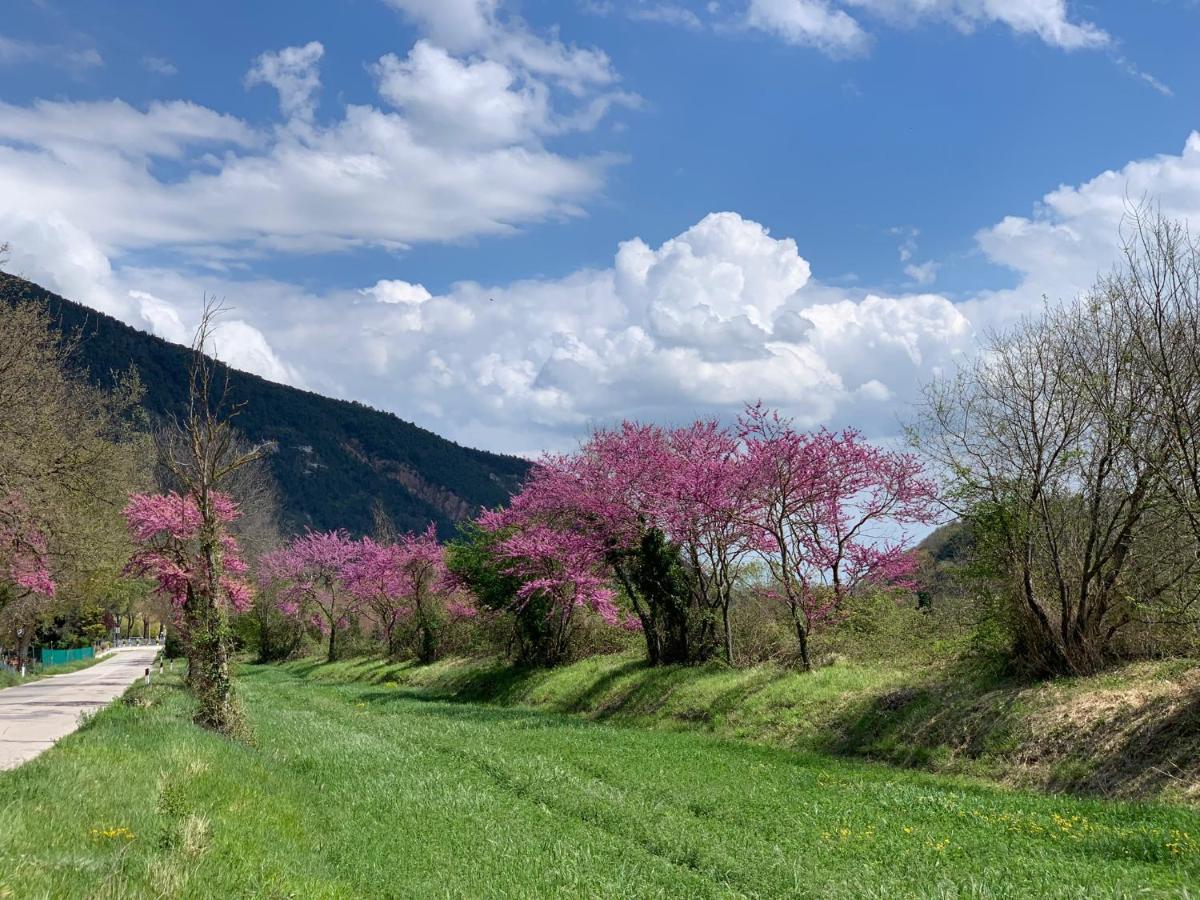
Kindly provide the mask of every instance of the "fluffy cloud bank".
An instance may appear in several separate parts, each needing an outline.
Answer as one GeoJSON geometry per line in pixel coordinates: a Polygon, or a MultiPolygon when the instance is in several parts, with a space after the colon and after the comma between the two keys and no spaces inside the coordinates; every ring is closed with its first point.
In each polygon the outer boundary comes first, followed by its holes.
{"type": "MultiPolygon", "coordinates": [[[[617,247],[610,267],[578,271],[566,277],[487,286],[465,281],[440,295],[403,280],[388,278],[362,289],[313,294],[283,282],[204,279],[208,289],[234,299],[238,327],[220,333],[226,357],[270,377],[389,408],[462,441],[520,452],[570,444],[589,424],[632,416],[668,421],[702,413],[733,414],[747,399],[760,399],[789,411],[806,424],[852,420],[881,434],[894,430],[895,418],[920,381],[971,349],[972,325],[952,302],[935,294],[846,296],[815,283],[795,243],[733,213],[715,213],[655,247],[635,237],[617,247]]],[[[174,340],[186,334],[199,299],[196,277],[168,269],[112,269],[100,255],[89,255],[90,275],[74,278],[75,296],[93,303],[97,288],[126,303],[124,317],[174,340]]]]}
{"type": "Polygon", "coordinates": [[[204,287],[235,300],[235,318],[223,335],[222,351],[232,362],[274,378],[389,408],[463,441],[523,452],[568,444],[588,425],[630,415],[669,421],[705,412],[732,413],[745,399],[760,399],[789,411],[806,424],[854,421],[880,434],[891,431],[921,382],[972,350],[976,328],[1038,309],[1042,296],[1069,297],[1085,288],[1120,255],[1119,230],[1130,196],[1161,197],[1167,214],[1200,219],[1200,135],[1192,135],[1181,153],[1142,160],[1047,195],[1029,216],[1010,216],[978,234],[979,247],[992,261],[1017,272],[1020,286],[957,303],[929,292],[894,296],[836,290],[812,280],[810,265],[794,242],[732,212],[713,214],[656,246],[634,237],[615,248],[611,265],[566,276],[489,286],[466,282],[440,294],[400,279],[388,279],[357,289],[314,294],[285,283],[113,265],[99,241],[64,217],[16,219],[14,269],[177,341],[186,335],[204,287]],[[30,255],[24,247],[52,248],[30,255]]]}
{"type": "Polygon", "coordinates": [[[1200,138],[1191,135],[1182,152],[1143,160],[1048,194],[1029,215],[1008,217],[977,234],[979,248],[990,260],[1017,273],[1019,286],[956,302],[931,292],[892,295],[832,288],[813,279],[809,262],[794,242],[732,212],[714,213],[660,244],[633,237],[615,248],[610,265],[559,277],[488,286],[464,281],[441,293],[395,277],[353,289],[314,293],[292,284],[182,268],[141,268],[113,261],[100,241],[63,216],[10,218],[14,270],[175,341],[187,338],[204,288],[230,299],[234,308],[221,335],[220,351],[230,362],[272,378],[393,410],[463,442],[521,452],[568,445],[591,424],[631,416],[669,421],[704,413],[731,414],[747,399],[761,399],[786,410],[807,424],[855,422],[877,435],[892,434],[921,383],[974,349],[977,329],[1038,309],[1043,300],[1074,296],[1120,256],[1120,228],[1130,196],[1160,198],[1168,215],[1200,220],[1200,138]]]}
{"type": "MultiPolygon", "coordinates": [[[[1119,227],[1129,197],[1160,198],[1169,215],[1200,220],[1200,135],[1192,135],[1182,153],[1145,159],[1047,195],[1030,214],[1010,216],[977,234],[978,247],[989,260],[1016,273],[1019,286],[958,301],[930,292],[938,263],[915,261],[915,231],[900,248],[913,291],[899,294],[833,288],[813,278],[811,265],[794,241],[732,211],[710,214],[665,241],[630,237],[614,249],[610,264],[556,278],[487,285],[464,281],[439,293],[398,277],[321,292],[251,275],[259,258],[359,246],[391,247],[506,232],[538,219],[573,215],[603,187],[608,157],[557,150],[556,138],[593,129],[616,105],[636,106],[602,51],[568,44],[503,13],[498,0],[387,0],[422,33],[410,50],[368,62],[378,96],[327,115],[319,76],[326,49],[318,42],[270,51],[247,63],[246,88],[277,93],[281,118],[264,126],[182,100],[136,108],[119,101],[0,104],[0,218],[13,249],[8,269],[171,340],[187,341],[205,292],[228,298],[232,308],[218,337],[218,353],[233,364],[273,379],[390,409],[462,442],[520,452],[568,445],[590,424],[630,416],[669,421],[705,413],[732,414],[747,400],[762,399],[810,425],[854,422],[877,435],[892,434],[921,383],[973,350],[976,330],[1085,289],[1119,254],[1119,227]]],[[[937,17],[965,30],[996,22],[1064,48],[1101,45],[1108,37],[1050,0],[754,0],[746,10],[831,53],[871,40],[862,16],[897,22],[937,17]]],[[[671,4],[640,3],[643,17],[679,22],[671,4]]]]}
{"type": "MultiPolygon", "coordinates": [[[[605,153],[558,152],[549,145],[559,135],[593,130],[614,106],[637,106],[639,98],[616,87],[620,79],[603,52],[562,43],[500,16],[491,0],[393,0],[392,5],[413,19],[423,35],[403,57],[390,53],[371,64],[378,102],[347,104],[332,115],[322,115],[320,66],[326,51],[319,41],[259,54],[244,77],[246,90],[269,88],[278,94],[280,121],[260,125],[186,101],[156,102],[139,109],[120,100],[81,102],[40,100],[26,107],[0,102],[0,220],[13,249],[8,268],[171,340],[186,341],[204,289],[225,283],[225,296],[241,298],[251,283],[211,275],[246,270],[258,259],[278,254],[325,252],[361,246],[390,248],[509,232],[533,221],[573,216],[601,190],[614,157],[605,153]],[[139,276],[126,261],[136,256],[176,260],[175,268],[139,276]]],[[[241,313],[225,322],[219,351],[231,363],[277,380],[306,385],[306,375],[275,352],[263,328],[241,313]]],[[[44,49],[0,38],[0,63],[35,63],[44,49]]]]}
{"type": "Polygon", "coordinates": [[[87,102],[40,101],[26,108],[0,102],[0,216],[48,220],[58,216],[85,231],[107,253],[169,248],[225,261],[267,251],[318,252],[358,246],[394,247],[509,232],[528,222],[576,215],[601,190],[614,157],[605,153],[557,152],[549,143],[560,134],[592,130],[614,106],[637,106],[637,96],[614,88],[619,78],[601,51],[565,45],[496,18],[494,3],[463,2],[463,16],[449,15],[444,4],[394,0],[429,33],[403,57],[388,53],[372,64],[378,103],[348,103],[335,116],[322,116],[320,66],[326,49],[318,42],[262,53],[243,79],[248,90],[270,87],[278,93],[281,121],[266,128],[186,101],[165,102],[138,109],[119,100],[87,102]]]}
{"type": "Polygon", "coordinates": [[[1194,223],[1200,222],[1200,132],[1190,134],[1180,154],[1164,154],[1131,162],[1119,169],[1106,171],[1079,186],[1063,186],[1044,196],[1029,216],[1011,215],[976,235],[978,244],[989,260],[1018,272],[1021,281],[1015,289],[984,293],[964,306],[978,321],[1002,323],[1038,309],[1044,297],[1052,301],[1072,297],[1092,286],[1098,274],[1119,263],[1122,252],[1122,231],[1127,229],[1130,210],[1143,203],[1153,204],[1169,217],[1194,223]]]}
{"type": "Polygon", "coordinates": [[[313,295],[291,284],[115,266],[87,233],[63,219],[29,221],[11,238],[18,251],[34,228],[33,243],[59,248],[46,257],[24,257],[25,270],[89,304],[121,306],[123,317],[170,337],[185,331],[202,286],[236,300],[236,316],[264,339],[235,348],[246,365],[271,377],[395,410],[460,440],[520,452],[567,445],[588,425],[629,415],[670,421],[703,412],[732,413],[745,399],[761,399],[789,411],[807,424],[854,421],[877,434],[892,433],[922,381],[973,350],[977,330],[1041,308],[1042,298],[1068,298],[1085,289],[1120,256],[1120,227],[1131,197],[1158,198],[1170,216],[1200,221],[1200,133],[1189,137],[1181,153],[1148,158],[1047,195],[1029,215],[1008,217],[977,234],[985,257],[1017,274],[1017,288],[985,293],[957,303],[933,293],[889,295],[838,289],[816,282],[797,244],[731,212],[712,214],[657,246],[634,237],[615,248],[611,265],[562,277],[493,285],[461,282],[442,294],[397,278],[354,289],[313,295]]]}

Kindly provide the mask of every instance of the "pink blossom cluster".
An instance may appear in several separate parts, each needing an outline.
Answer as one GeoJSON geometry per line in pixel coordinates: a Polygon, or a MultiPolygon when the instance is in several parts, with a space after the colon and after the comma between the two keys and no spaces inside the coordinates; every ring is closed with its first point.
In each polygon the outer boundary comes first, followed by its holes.
{"type": "Polygon", "coordinates": [[[917,562],[909,547],[906,526],[934,523],[938,513],[936,484],[926,476],[916,455],[882,449],[869,443],[856,430],[798,432],[789,420],[759,406],[748,407],[737,426],[745,449],[752,504],[768,550],[763,557],[773,577],[776,593],[811,627],[837,613],[845,596],[864,583],[910,589],[917,562]]]}
{"type": "Polygon", "coordinates": [[[48,597],[55,596],[56,584],[48,568],[48,547],[44,532],[35,524],[27,506],[15,493],[0,501],[0,574],[6,573],[9,582],[28,593],[48,597]]]}
{"type": "Polygon", "coordinates": [[[935,521],[936,488],[913,455],[884,450],[867,442],[856,431],[803,433],[775,412],[752,405],[731,429],[711,419],[672,429],[626,421],[614,429],[596,431],[577,452],[544,456],[508,507],[481,515],[480,526],[506,536],[497,545],[508,572],[522,581],[521,598],[541,592],[559,602],[590,606],[611,624],[630,622],[614,605],[612,562],[635,549],[647,529],[658,529],[677,546],[703,590],[728,590],[729,573],[751,555],[766,562],[773,584],[769,593],[815,621],[831,616],[848,592],[865,583],[903,585],[914,566],[903,526],[935,521]]]}
{"type": "Polygon", "coordinates": [[[7,571],[9,580],[17,586],[31,593],[47,596],[53,596],[57,588],[47,566],[48,555],[46,538],[41,529],[34,524],[27,505],[14,493],[0,502],[0,571],[7,571]]]}
{"type": "Polygon", "coordinates": [[[356,617],[366,617],[389,636],[398,624],[418,613],[444,611],[451,618],[470,618],[477,612],[447,571],[443,546],[439,542],[432,523],[423,534],[402,534],[395,543],[381,543],[368,537],[356,541],[343,531],[308,532],[293,539],[289,544],[264,556],[260,563],[260,583],[276,591],[280,612],[312,623],[326,634],[349,625],[356,617]],[[438,610],[423,610],[422,603],[437,606],[438,610]]]}
{"type": "Polygon", "coordinates": [[[620,625],[623,619],[596,548],[588,536],[575,531],[559,530],[535,522],[514,532],[499,543],[498,551],[509,560],[508,571],[522,582],[516,595],[522,604],[539,595],[551,596],[558,606],[589,607],[610,625],[620,625]]]}
{"type": "MultiPolygon", "coordinates": [[[[209,580],[208,559],[201,545],[204,518],[197,499],[191,495],[169,492],[164,494],[139,493],[132,495],[123,511],[131,537],[137,548],[127,568],[129,573],[153,579],[158,593],[170,599],[177,612],[183,609],[189,595],[204,589],[209,580]]],[[[248,609],[253,601],[253,590],[245,578],[248,568],[235,538],[227,528],[240,514],[236,503],[224,493],[212,492],[207,500],[217,526],[219,599],[239,612],[248,609]]]]}
{"type": "Polygon", "coordinates": [[[261,587],[274,589],[280,612],[297,618],[326,634],[331,634],[346,624],[346,593],[343,582],[343,571],[357,558],[358,546],[344,531],[315,532],[309,531],[284,546],[263,556],[259,563],[259,579],[261,587]]]}

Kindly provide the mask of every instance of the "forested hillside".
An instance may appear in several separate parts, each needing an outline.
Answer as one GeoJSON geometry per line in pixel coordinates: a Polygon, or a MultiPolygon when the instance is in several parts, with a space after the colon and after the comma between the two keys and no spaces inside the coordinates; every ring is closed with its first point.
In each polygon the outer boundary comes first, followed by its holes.
{"type": "MultiPolygon", "coordinates": [[[[443,536],[451,533],[455,522],[481,509],[504,502],[526,473],[529,464],[522,459],[466,448],[383,411],[270,382],[249,373],[228,369],[230,400],[245,403],[236,425],[250,440],[274,440],[279,447],[269,461],[280,490],[283,510],[289,527],[340,528],[363,533],[372,528],[372,507],[376,499],[400,529],[420,529],[434,520],[443,536]]],[[[78,361],[97,384],[110,385],[119,374],[135,368],[145,388],[144,404],[152,416],[167,416],[180,412],[187,399],[188,348],[173,344],[54,294],[20,278],[0,273],[0,299],[7,303],[43,302],[64,332],[80,334],[78,361]]]]}

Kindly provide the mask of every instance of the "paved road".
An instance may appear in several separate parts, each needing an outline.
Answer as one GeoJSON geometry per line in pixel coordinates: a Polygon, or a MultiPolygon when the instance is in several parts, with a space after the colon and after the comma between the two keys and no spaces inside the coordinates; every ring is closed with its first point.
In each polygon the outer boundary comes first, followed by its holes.
{"type": "Polygon", "coordinates": [[[17,766],[34,757],[77,728],[81,714],[95,712],[116,698],[150,666],[159,648],[150,646],[121,649],[96,665],[74,672],[55,676],[0,690],[0,771],[17,766]]]}

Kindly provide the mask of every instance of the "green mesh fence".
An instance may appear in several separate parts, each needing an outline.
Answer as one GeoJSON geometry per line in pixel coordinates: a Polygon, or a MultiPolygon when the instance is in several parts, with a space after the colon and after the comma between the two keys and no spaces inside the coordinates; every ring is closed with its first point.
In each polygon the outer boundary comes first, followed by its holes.
{"type": "Polygon", "coordinates": [[[75,661],[89,659],[94,656],[94,649],[90,647],[70,649],[51,649],[45,648],[41,649],[41,662],[43,666],[56,666],[75,661]]]}

